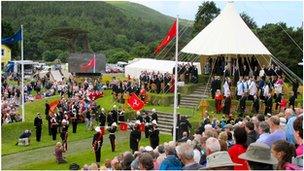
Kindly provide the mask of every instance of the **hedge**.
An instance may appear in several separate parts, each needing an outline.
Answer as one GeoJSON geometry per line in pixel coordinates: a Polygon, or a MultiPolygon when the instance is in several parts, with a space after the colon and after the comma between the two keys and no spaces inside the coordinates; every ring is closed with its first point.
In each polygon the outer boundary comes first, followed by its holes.
{"type": "Polygon", "coordinates": [[[174,103],[174,94],[170,93],[171,94],[162,94],[148,93],[149,99],[149,104],[154,105],[169,106],[174,103]]]}
{"type": "Polygon", "coordinates": [[[203,84],[186,84],[183,86],[178,88],[178,90],[181,94],[185,95],[190,94],[193,92],[194,92],[195,89],[202,85],[203,84]]]}

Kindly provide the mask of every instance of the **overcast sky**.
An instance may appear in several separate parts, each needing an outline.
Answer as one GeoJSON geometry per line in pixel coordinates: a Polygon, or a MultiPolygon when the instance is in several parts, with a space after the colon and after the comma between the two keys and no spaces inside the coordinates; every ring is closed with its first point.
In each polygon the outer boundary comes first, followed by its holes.
{"type": "MultiPolygon", "coordinates": [[[[266,23],[270,23],[285,22],[288,26],[299,27],[302,25],[303,15],[303,1],[235,1],[235,6],[239,13],[245,11],[249,16],[253,17],[259,27],[266,23]]],[[[194,20],[198,7],[205,1],[195,1],[191,0],[187,1],[159,1],[153,0],[151,1],[130,0],[133,2],[139,3],[156,10],[164,14],[169,15],[174,17],[178,15],[182,18],[187,19],[194,20]]],[[[226,1],[215,1],[216,4],[222,11],[225,6],[226,1]]]]}

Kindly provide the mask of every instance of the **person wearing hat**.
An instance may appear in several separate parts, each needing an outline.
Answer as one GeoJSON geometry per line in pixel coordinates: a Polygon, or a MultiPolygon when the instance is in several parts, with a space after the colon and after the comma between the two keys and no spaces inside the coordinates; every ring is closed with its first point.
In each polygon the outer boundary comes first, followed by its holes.
{"type": "Polygon", "coordinates": [[[122,109],[120,112],[119,110],[118,123],[122,122],[125,122],[125,114],[124,116],[125,111],[122,109]]]}
{"type": "Polygon", "coordinates": [[[115,150],[115,140],[116,136],[115,138],[115,133],[117,129],[117,125],[114,121],[111,126],[112,127],[110,127],[107,129],[109,133],[109,137],[111,145],[111,149],[113,153],[115,150]]]}
{"type": "Polygon", "coordinates": [[[73,133],[76,133],[77,129],[78,120],[77,116],[78,116],[75,108],[73,109],[72,110],[72,118],[71,116],[72,127],[73,133]]]}
{"type": "Polygon", "coordinates": [[[94,134],[92,144],[92,148],[95,154],[96,163],[99,163],[100,161],[101,153],[101,149],[103,142],[103,133],[102,133],[100,128],[98,125],[95,129],[96,133],[94,134]]]}
{"type": "Polygon", "coordinates": [[[152,120],[156,120],[157,123],[158,121],[158,116],[156,112],[156,109],[154,107],[152,110],[152,116],[151,114],[152,120]]]}
{"type": "Polygon", "coordinates": [[[41,117],[39,113],[37,113],[37,116],[34,120],[34,125],[36,129],[36,141],[39,142],[40,142],[41,138],[42,126],[42,121],[41,117]]]}
{"type": "Polygon", "coordinates": [[[141,115],[140,111],[137,111],[136,114],[137,115],[136,120],[139,120],[141,124],[143,121],[144,123],[144,119],[141,115]]]}
{"type": "Polygon", "coordinates": [[[273,170],[273,165],[276,165],[278,162],[276,158],[271,154],[271,149],[267,144],[261,143],[251,143],[246,152],[239,155],[239,158],[247,161],[251,170],[273,170]]]}
{"type": "Polygon", "coordinates": [[[150,130],[152,125],[151,124],[152,118],[148,112],[145,112],[145,120],[144,118],[145,126],[145,138],[149,138],[150,130]]]}
{"type": "Polygon", "coordinates": [[[101,127],[105,126],[106,122],[106,117],[104,108],[101,108],[101,111],[99,111],[98,120],[100,124],[101,127]]]}
{"type": "Polygon", "coordinates": [[[57,129],[58,125],[56,118],[55,119],[56,113],[55,116],[51,118],[51,129],[52,139],[55,140],[56,140],[57,133],[57,129]]]}
{"type": "Polygon", "coordinates": [[[141,132],[139,130],[138,126],[140,125],[140,121],[138,119],[135,123],[135,125],[131,127],[130,138],[130,149],[132,149],[133,155],[135,151],[138,151],[138,148],[139,142],[141,138],[141,132]]]}
{"type": "Polygon", "coordinates": [[[230,157],[227,151],[219,151],[214,153],[213,153],[207,156],[206,161],[207,159],[206,167],[202,169],[205,170],[233,170],[235,166],[239,166],[241,164],[233,163],[233,162],[230,157]]]}
{"type": "Polygon", "coordinates": [[[63,119],[62,122],[62,130],[60,134],[60,136],[62,140],[63,149],[66,151],[67,151],[67,146],[68,130],[68,121],[65,119],[63,119]]]}
{"type": "MultiPolygon", "coordinates": [[[[115,105],[113,105],[113,109],[112,109],[111,113],[113,120],[113,121],[117,123],[118,121],[118,115],[117,106],[115,105]]],[[[113,124],[111,122],[111,124],[109,126],[113,124]]]]}
{"type": "Polygon", "coordinates": [[[153,120],[152,123],[152,128],[148,131],[150,131],[149,135],[151,136],[149,136],[150,140],[150,144],[153,149],[155,149],[159,144],[159,129],[157,128],[157,124],[156,120],[153,120]]]}

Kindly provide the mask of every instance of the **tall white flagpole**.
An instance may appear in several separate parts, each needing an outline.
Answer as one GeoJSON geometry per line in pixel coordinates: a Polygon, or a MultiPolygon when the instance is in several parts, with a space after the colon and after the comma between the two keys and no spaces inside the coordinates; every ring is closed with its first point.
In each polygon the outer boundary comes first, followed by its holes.
{"type": "Polygon", "coordinates": [[[22,122],[26,121],[25,120],[25,113],[24,98],[24,63],[23,48],[23,38],[24,40],[23,33],[23,25],[21,25],[21,59],[22,63],[21,70],[21,99],[22,115],[22,122]]]}
{"type": "Polygon", "coordinates": [[[95,69],[96,66],[96,57],[94,52],[94,66],[93,70],[94,74],[95,72],[96,67],[95,69]]]}
{"type": "Polygon", "coordinates": [[[178,17],[177,15],[176,22],[176,43],[175,60],[175,70],[174,91],[174,105],[173,122],[173,141],[176,142],[176,134],[177,118],[177,99],[178,101],[177,96],[177,81],[178,83],[177,79],[178,73],[177,74],[178,60],[178,34],[179,36],[178,27],[179,23],[178,21],[178,17]]]}

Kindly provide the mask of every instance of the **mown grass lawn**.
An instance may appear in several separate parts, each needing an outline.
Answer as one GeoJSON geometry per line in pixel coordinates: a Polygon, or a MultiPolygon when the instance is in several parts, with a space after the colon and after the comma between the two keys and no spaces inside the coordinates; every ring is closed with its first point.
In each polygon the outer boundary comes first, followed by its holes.
{"type": "MultiPolygon", "coordinates": [[[[85,164],[90,164],[94,162],[95,162],[95,158],[94,154],[91,149],[89,149],[84,152],[74,154],[70,155],[65,155],[66,159],[67,159],[68,163],[64,164],[57,164],[54,159],[48,160],[43,162],[39,161],[15,168],[12,169],[33,170],[68,170],[71,163],[76,163],[80,165],[81,168],[85,164]]],[[[115,152],[111,152],[111,148],[109,144],[104,144],[102,148],[101,155],[101,164],[103,167],[105,159],[112,159],[116,156],[126,151],[130,151],[129,146],[129,139],[125,139],[118,142],[117,143],[116,150],[115,152]]],[[[160,143],[162,143],[167,142],[172,140],[172,136],[164,134],[163,133],[160,137],[160,143]]],[[[140,142],[140,146],[145,146],[149,145],[149,139],[145,138],[144,139],[144,134],[142,134],[142,138],[140,142]]],[[[104,141],[108,141],[108,137],[106,135],[104,141]]]]}

